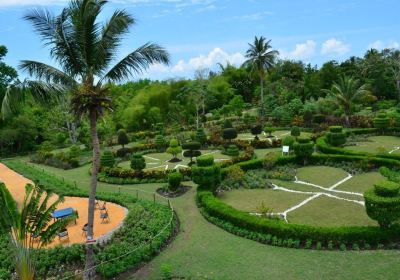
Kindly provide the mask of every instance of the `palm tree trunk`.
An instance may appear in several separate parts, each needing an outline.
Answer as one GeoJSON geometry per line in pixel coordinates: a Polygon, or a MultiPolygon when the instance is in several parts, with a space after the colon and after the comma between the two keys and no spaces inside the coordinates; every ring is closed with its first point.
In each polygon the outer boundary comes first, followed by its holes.
{"type": "MultiPolygon", "coordinates": [[[[97,133],[97,113],[95,110],[91,110],[89,115],[90,123],[90,131],[92,140],[93,150],[93,160],[90,189],[88,211],[88,226],[87,231],[88,239],[93,238],[94,209],[95,205],[96,192],[97,186],[97,176],[100,166],[100,148],[99,141],[97,133]]],[[[93,244],[88,244],[86,250],[86,259],[84,279],[87,280],[94,279],[95,275],[94,263],[93,244]]]]}
{"type": "Polygon", "coordinates": [[[263,128],[264,126],[264,119],[265,115],[264,104],[264,86],[263,75],[264,74],[260,73],[260,91],[261,89],[260,96],[260,100],[261,104],[260,105],[260,110],[261,124],[263,128]]]}

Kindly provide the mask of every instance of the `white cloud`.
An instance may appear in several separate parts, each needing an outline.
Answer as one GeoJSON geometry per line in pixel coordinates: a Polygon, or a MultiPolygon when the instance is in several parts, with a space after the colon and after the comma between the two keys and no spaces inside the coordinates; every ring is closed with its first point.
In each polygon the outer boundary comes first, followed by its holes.
{"type": "Polygon", "coordinates": [[[302,59],[306,59],[310,58],[315,55],[316,47],[317,45],[315,41],[311,40],[307,40],[306,42],[298,44],[296,44],[294,49],[290,52],[280,51],[280,56],[283,58],[300,60],[302,59]]]}
{"type": "Polygon", "coordinates": [[[263,11],[265,12],[260,12],[251,14],[247,14],[238,16],[234,16],[234,17],[227,19],[230,20],[249,21],[255,21],[263,19],[268,16],[272,15],[274,13],[267,11],[263,11]]]}
{"type": "Polygon", "coordinates": [[[350,45],[344,43],[334,38],[333,38],[326,40],[322,45],[321,54],[326,55],[337,55],[341,56],[345,54],[350,51],[350,45]]]}
{"type": "Polygon", "coordinates": [[[187,76],[191,74],[198,69],[202,69],[206,68],[211,69],[215,68],[218,63],[224,64],[229,63],[234,65],[238,65],[242,64],[245,60],[244,55],[238,52],[234,53],[228,53],[222,49],[218,47],[216,47],[206,55],[200,55],[196,57],[191,58],[187,61],[183,60],[180,60],[175,64],[171,66],[159,65],[161,64],[152,65],[147,72],[147,76],[151,78],[153,75],[158,76],[162,73],[162,76],[172,76],[176,75],[187,76]]]}
{"type": "Polygon", "coordinates": [[[372,49],[382,50],[387,48],[388,49],[399,49],[400,47],[400,43],[396,41],[384,42],[380,40],[378,40],[372,43],[368,46],[369,49],[374,48],[372,49]]]}

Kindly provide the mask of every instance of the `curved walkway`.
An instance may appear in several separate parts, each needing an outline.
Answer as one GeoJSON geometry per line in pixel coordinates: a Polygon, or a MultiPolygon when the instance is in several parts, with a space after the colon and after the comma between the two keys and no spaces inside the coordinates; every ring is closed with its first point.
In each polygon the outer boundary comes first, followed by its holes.
{"type": "MultiPolygon", "coordinates": [[[[76,224],[72,223],[67,227],[69,238],[62,239],[61,241],[57,238],[48,246],[51,247],[61,244],[66,244],[83,243],[86,241],[86,237],[82,230],[83,225],[87,223],[88,215],[88,198],[69,197],[65,197],[64,202],[59,205],[58,209],[71,207],[78,212],[79,217],[76,224]]],[[[112,232],[122,226],[123,221],[127,214],[127,210],[122,206],[112,203],[107,202],[106,206],[110,217],[110,222],[106,223],[101,223],[100,214],[99,210],[95,210],[94,237],[98,240],[103,240],[109,237],[112,232]]],[[[25,194],[25,188],[26,184],[32,183],[31,181],[12,170],[0,162],[0,179],[6,186],[15,200],[20,205],[22,205],[25,194]]],[[[54,201],[55,197],[51,200],[54,201]]]]}

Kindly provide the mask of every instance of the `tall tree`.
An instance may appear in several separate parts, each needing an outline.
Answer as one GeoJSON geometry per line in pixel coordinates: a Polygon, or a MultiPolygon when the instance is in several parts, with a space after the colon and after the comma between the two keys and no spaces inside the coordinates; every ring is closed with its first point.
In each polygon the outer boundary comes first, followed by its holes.
{"type": "Polygon", "coordinates": [[[351,77],[343,76],[339,79],[338,83],[334,83],[330,89],[323,89],[322,91],[328,95],[334,98],[337,105],[343,109],[346,120],[347,126],[350,126],[350,117],[353,111],[354,105],[358,103],[363,103],[368,101],[372,99],[373,97],[369,90],[367,90],[367,85],[365,84],[360,85],[359,81],[351,77]]]}
{"type": "Polygon", "coordinates": [[[272,49],[271,44],[270,46],[271,41],[261,36],[261,38],[255,37],[253,44],[249,44],[249,48],[246,53],[246,57],[247,59],[244,64],[248,64],[252,66],[252,69],[258,73],[260,81],[260,109],[261,123],[263,126],[264,122],[265,111],[264,98],[264,86],[265,72],[269,70],[275,63],[275,59],[279,53],[278,51],[272,49]]]}
{"type": "Polygon", "coordinates": [[[9,109],[10,96],[7,94],[7,90],[8,86],[16,81],[18,76],[16,70],[12,67],[6,64],[3,60],[6,55],[8,51],[6,47],[2,45],[0,45],[0,114],[2,118],[6,117],[10,110],[9,109]]]}
{"type": "MultiPolygon", "coordinates": [[[[152,64],[156,63],[169,64],[169,55],[163,47],[153,43],[147,43],[131,52],[116,64],[112,65],[118,54],[117,50],[123,38],[135,22],[134,18],[124,10],[116,10],[108,20],[103,23],[99,22],[101,12],[107,2],[103,0],[72,0],[61,12],[58,16],[52,15],[49,11],[37,9],[33,10],[26,15],[25,19],[30,22],[46,46],[50,47],[50,56],[58,63],[59,68],[40,62],[28,60],[21,61],[20,68],[27,71],[29,75],[37,79],[37,84],[41,85],[40,89],[46,93],[52,93],[53,85],[59,86],[57,92],[66,91],[71,94],[71,104],[72,110],[77,118],[85,116],[89,118],[91,140],[93,149],[93,162],[90,186],[88,213],[88,240],[93,238],[94,209],[97,186],[97,177],[100,165],[100,148],[97,130],[97,121],[105,111],[111,109],[111,102],[109,82],[119,82],[135,74],[140,74],[152,64]]],[[[86,247],[86,261],[84,279],[93,279],[95,275],[93,249],[93,245],[89,243],[86,247]]]]}

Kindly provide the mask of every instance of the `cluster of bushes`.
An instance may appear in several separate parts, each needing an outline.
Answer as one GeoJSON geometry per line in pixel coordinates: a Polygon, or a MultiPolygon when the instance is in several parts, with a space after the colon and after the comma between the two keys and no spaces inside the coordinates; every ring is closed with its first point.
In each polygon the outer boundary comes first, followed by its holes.
{"type": "Polygon", "coordinates": [[[331,125],[330,130],[327,134],[326,132],[326,139],[329,144],[336,147],[344,145],[346,142],[346,135],[343,131],[343,127],[339,126],[332,126],[331,125]]]}
{"type": "MultiPolygon", "coordinates": [[[[151,183],[164,183],[168,181],[168,174],[174,171],[168,170],[142,170],[126,169],[118,167],[114,167],[110,168],[102,168],[101,172],[98,177],[99,181],[108,183],[113,184],[128,184],[151,183]]],[[[185,179],[189,179],[191,175],[191,168],[182,168],[178,171],[183,175],[185,179]]]]}
{"type": "MultiPolygon", "coordinates": [[[[128,252],[135,251],[115,261],[98,266],[97,272],[106,278],[112,278],[123,272],[138,266],[144,261],[148,261],[153,256],[158,253],[160,249],[170,237],[175,230],[175,219],[171,210],[166,206],[148,201],[139,200],[126,194],[111,194],[98,192],[97,199],[112,202],[128,208],[129,212],[124,222],[124,226],[116,232],[107,244],[95,245],[96,257],[96,264],[123,255],[128,252]]],[[[81,268],[85,255],[84,245],[72,245],[74,246],[58,247],[36,251],[34,257],[36,261],[37,277],[41,279],[47,279],[56,276],[71,276],[77,268],[81,268]]],[[[64,196],[87,197],[87,192],[56,177],[52,174],[45,173],[19,161],[6,161],[7,166],[26,177],[43,185],[46,191],[51,191],[64,196]]],[[[7,261],[11,249],[3,251],[0,249],[1,258],[0,265],[0,276],[9,274],[12,270],[7,261]]],[[[4,245],[4,235],[0,235],[0,243],[4,245]]]]}
{"type": "Polygon", "coordinates": [[[80,147],[75,145],[70,147],[70,149],[66,152],[61,152],[55,153],[51,152],[53,147],[47,145],[45,142],[42,145],[40,150],[36,154],[31,155],[30,160],[31,162],[39,164],[43,164],[58,168],[65,169],[65,170],[79,167],[81,165],[80,160],[81,155],[81,151],[80,147]]]}
{"type": "Polygon", "coordinates": [[[129,155],[140,152],[144,152],[149,153],[154,152],[158,152],[158,149],[156,144],[154,143],[146,143],[142,144],[139,144],[132,147],[127,147],[121,148],[116,151],[114,155],[116,157],[123,158],[129,155]]]}

